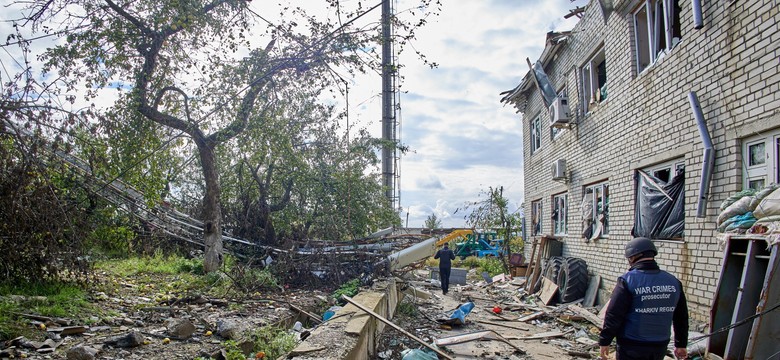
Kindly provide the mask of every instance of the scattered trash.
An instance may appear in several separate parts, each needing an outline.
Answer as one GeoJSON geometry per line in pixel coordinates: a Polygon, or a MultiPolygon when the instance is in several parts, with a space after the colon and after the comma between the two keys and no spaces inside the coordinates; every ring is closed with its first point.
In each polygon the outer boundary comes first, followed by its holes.
{"type": "Polygon", "coordinates": [[[334,316],[336,312],[342,308],[341,306],[332,306],[324,313],[322,317],[323,321],[326,321],[330,319],[334,316]]]}
{"type": "Polygon", "coordinates": [[[406,349],[401,352],[402,360],[438,360],[438,357],[436,353],[430,350],[426,349],[406,349]]]}
{"type": "Polygon", "coordinates": [[[454,310],[449,319],[445,320],[440,320],[440,323],[451,325],[461,325],[465,324],[465,318],[471,311],[474,307],[474,302],[466,302],[468,303],[461,304],[454,310]]]}
{"type": "Polygon", "coordinates": [[[492,312],[493,310],[493,313],[497,314],[501,314],[502,312],[502,308],[498,306],[494,306],[496,307],[493,307],[492,312]]]}

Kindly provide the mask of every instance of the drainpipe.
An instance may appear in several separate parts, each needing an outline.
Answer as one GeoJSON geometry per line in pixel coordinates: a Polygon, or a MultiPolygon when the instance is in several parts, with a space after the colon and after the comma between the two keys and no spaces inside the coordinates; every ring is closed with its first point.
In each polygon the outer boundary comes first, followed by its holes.
{"type": "Polygon", "coordinates": [[[703,157],[702,171],[699,189],[699,196],[697,204],[697,218],[704,218],[706,215],[706,208],[710,187],[710,182],[714,165],[714,149],[707,125],[704,118],[699,101],[695,92],[690,91],[688,97],[694,116],[696,119],[704,148],[703,157]]]}
{"type": "Polygon", "coordinates": [[[703,20],[702,13],[701,0],[692,0],[691,6],[692,4],[693,19],[694,27],[695,29],[699,29],[703,28],[703,20]]]}

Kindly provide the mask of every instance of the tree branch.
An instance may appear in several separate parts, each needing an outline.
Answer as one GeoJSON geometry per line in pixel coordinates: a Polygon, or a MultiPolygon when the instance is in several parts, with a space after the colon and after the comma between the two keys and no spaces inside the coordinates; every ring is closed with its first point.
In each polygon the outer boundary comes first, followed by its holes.
{"type": "Polygon", "coordinates": [[[130,22],[140,30],[146,35],[150,35],[154,32],[138,19],[130,14],[111,0],[105,0],[108,6],[118,14],[122,17],[130,22]]]}

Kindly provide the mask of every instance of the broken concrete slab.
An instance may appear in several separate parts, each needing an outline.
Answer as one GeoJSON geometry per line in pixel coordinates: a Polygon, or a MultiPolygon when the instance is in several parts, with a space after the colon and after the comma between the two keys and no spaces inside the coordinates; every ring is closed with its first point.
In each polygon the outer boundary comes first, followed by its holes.
{"type": "Polygon", "coordinates": [[[93,360],[99,352],[99,350],[88,346],[79,345],[68,350],[67,355],[66,353],[67,360],[93,360]]]}

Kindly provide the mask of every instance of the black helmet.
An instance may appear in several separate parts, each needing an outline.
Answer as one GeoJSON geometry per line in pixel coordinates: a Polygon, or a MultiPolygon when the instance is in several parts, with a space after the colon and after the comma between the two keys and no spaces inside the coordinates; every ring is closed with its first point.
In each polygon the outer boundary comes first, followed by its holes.
{"type": "Polygon", "coordinates": [[[628,258],[643,253],[647,251],[652,251],[654,257],[658,254],[657,249],[653,242],[649,238],[639,237],[633,239],[626,244],[625,249],[625,257],[628,258]]]}

